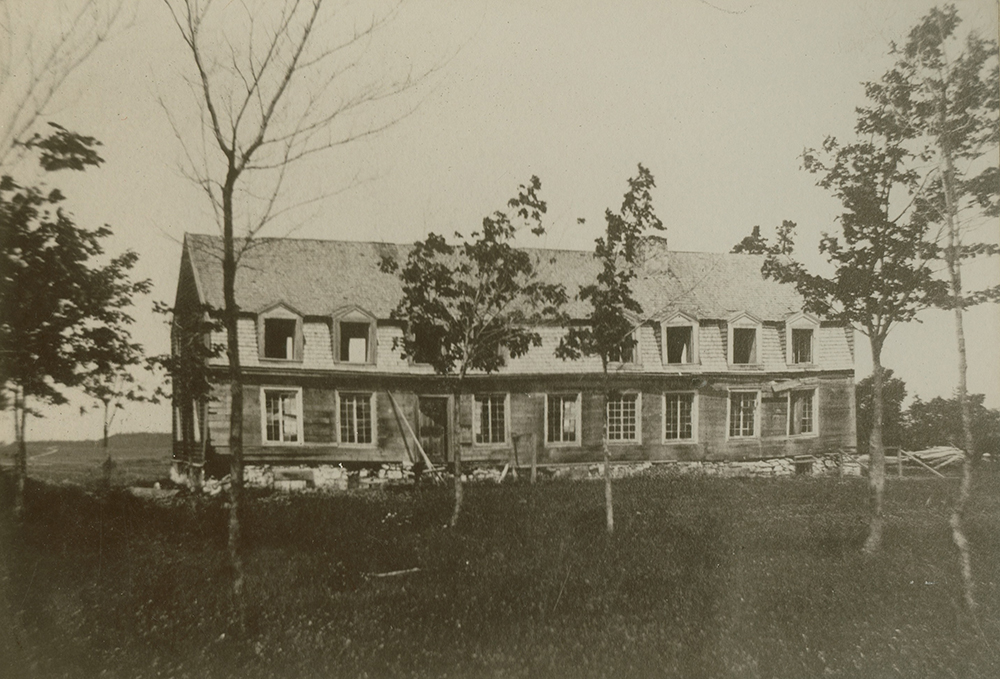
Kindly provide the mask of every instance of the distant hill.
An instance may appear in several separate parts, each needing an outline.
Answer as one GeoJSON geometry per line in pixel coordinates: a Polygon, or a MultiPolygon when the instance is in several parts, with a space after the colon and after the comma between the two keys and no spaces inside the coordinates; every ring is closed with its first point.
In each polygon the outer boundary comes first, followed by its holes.
{"type": "MultiPolygon", "coordinates": [[[[116,434],[109,437],[109,448],[113,450],[142,448],[155,449],[172,448],[171,433],[167,432],[136,432],[116,434]]],[[[42,447],[50,447],[81,448],[89,447],[100,448],[102,444],[101,440],[36,440],[28,439],[29,450],[36,450],[42,447]]],[[[0,448],[5,453],[14,450],[16,443],[12,442],[0,448]]]]}

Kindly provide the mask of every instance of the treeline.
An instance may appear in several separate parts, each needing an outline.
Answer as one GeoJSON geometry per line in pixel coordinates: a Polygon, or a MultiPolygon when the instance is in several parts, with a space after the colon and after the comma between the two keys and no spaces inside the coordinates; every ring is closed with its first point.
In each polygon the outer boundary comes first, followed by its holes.
{"type": "MultiPolygon", "coordinates": [[[[886,369],[884,373],[883,402],[883,441],[887,447],[899,447],[911,451],[940,446],[964,448],[961,412],[957,395],[950,398],[937,397],[924,401],[917,395],[906,409],[902,407],[908,393],[904,381],[893,375],[892,369],[886,369]]],[[[977,457],[988,454],[992,457],[1000,456],[1000,410],[984,407],[984,394],[968,394],[972,417],[972,430],[977,457]]],[[[868,454],[873,417],[873,379],[870,375],[857,384],[857,449],[860,454],[868,454]]]]}

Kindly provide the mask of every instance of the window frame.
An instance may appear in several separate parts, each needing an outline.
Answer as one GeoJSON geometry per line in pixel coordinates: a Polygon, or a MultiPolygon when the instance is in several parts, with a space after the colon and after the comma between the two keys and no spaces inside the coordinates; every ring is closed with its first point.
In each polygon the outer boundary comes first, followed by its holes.
{"type": "Polygon", "coordinates": [[[661,321],[662,356],[664,365],[675,366],[695,365],[700,364],[699,344],[698,339],[700,325],[698,320],[682,312],[678,312],[661,321]],[[668,335],[670,328],[684,328],[689,327],[691,331],[691,348],[688,362],[670,362],[668,351],[668,335]]]}
{"type": "Polygon", "coordinates": [[[818,334],[820,324],[817,318],[803,312],[798,312],[785,320],[785,336],[786,364],[790,366],[817,366],[818,334]],[[811,360],[806,362],[794,362],[794,344],[793,339],[795,330],[811,330],[810,356],[811,360]]]}
{"type": "Polygon", "coordinates": [[[812,387],[813,388],[792,389],[788,391],[787,400],[786,435],[790,438],[813,438],[819,436],[818,405],[818,388],[812,387]],[[811,427],[810,431],[806,432],[793,433],[793,398],[795,394],[804,394],[809,393],[811,397],[811,427]]]}
{"type": "Polygon", "coordinates": [[[337,366],[354,366],[377,365],[377,318],[360,307],[353,306],[338,311],[331,315],[331,333],[333,361],[337,366]],[[368,331],[365,362],[359,362],[341,359],[342,340],[341,323],[356,324],[368,324],[368,331]]]}
{"type": "Polygon", "coordinates": [[[262,385],[260,390],[261,436],[262,446],[301,446],[304,442],[303,391],[302,387],[293,387],[278,385],[262,385]],[[297,441],[287,441],[283,439],[284,433],[282,424],[282,440],[274,441],[268,439],[267,432],[267,392],[292,393],[296,394],[297,414],[296,419],[298,431],[297,441]]]}
{"type": "Polygon", "coordinates": [[[642,391],[626,390],[619,393],[619,398],[623,398],[627,396],[635,396],[635,439],[612,439],[610,436],[611,431],[610,422],[610,414],[609,410],[611,405],[612,399],[605,399],[605,432],[609,445],[641,445],[642,441],[642,391]]]}
{"type": "Polygon", "coordinates": [[[748,440],[759,439],[761,430],[761,417],[762,393],[760,389],[728,389],[727,395],[726,440],[748,440]],[[753,432],[751,435],[732,435],[732,428],[733,406],[733,396],[736,394],[754,394],[755,398],[753,432]]]}
{"type": "Polygon", "coordinates": [[[762,348],[762,321],[745,312],[730,318],[727,324],[727,363],[730,367],[735,366],[747,366],[756,367],[763,364],[762,348]],[[734,337],[736,329],[751,329],[755,331],[755,360],[747,363],[734,363],[734,356],[735,346],[734,337]]]}
{"type": "Polygon", "coordinates": [[[285,303],[278,303],[259,312],[256,319],[258,352],[258,361],[272,363],[299,363],[303,361],[304,348],[303,315],[285,303]],[[288,357],[266,356],[266,324],[270,320],[295,321],[292,339],[292,356],[288,357]]]}
{"type": "Polygon", "coordinates": [[[662,434],[662,442],[671,445],[677,445],[694,444],[698,442],[698,428],[699,422],[698,417],[699,395],[697,391],[683,390],[665,391],[662,396],[661,430],[662,434]],[[667,438],[667,400],[669,396],[691,396],[691,438],[667,438]]]}
{"type": "MultiPolygon", "coordinates": [[[[337,389],[335,393],[336,409],[336,445],[363,448],[377,448],[378,436],[378,419],[376,395],[375,391],[358,390],[358,391],[337,389]],[[343,396],[364,396],[367,395],[371,416],[371,442],[359,442],[343,441],[341,423],[341,409],[343,396]]],[[[357,419],[355,415],[355,436],[357,436],[357,419]]]]}
{"type": "Polygon", "coordinates": [[[482,448],[497,447],[503,447],[509,445],[510,437],[510,394],[498,392],[481,392],[472,394],[472,427],[473,433],[472,440],[473,446],[482,448]],[[503,425],[504,429],[502,441],[492,441],[482,442],[478,441],[480,433],[481,422],[481,418],[477,416],[477,411],[476,402],[479,397],[487,397],[491,398],[499,397],[503,397],[503,405],[504,409],[503,418],[503,425]]]}
{"type": "MultiPolygon", "coordinates": [[[[616,360],[612,359],[609,353],[609,363],[619,365],[638,365],[640,353],[640,339],[641,333],[639,327],[635,327],[628,335],[632,340],[631,346],[629,347],[630,355],[628,360],[616,360]]],[[[621,345],[615,349],[620,350],[621,345]]]]}
{"type": "MultiPolygon", "coordinates": [[[[544,443],[546,447],[551,447],[555,448],[580,447],[582,444],[582,416],[583,404],[582,393],[578,392],[553,392],[544,394],[544,443]],[[576,399],[577,409],[576,407],[575,426],[576,440],[572,441],[549,441],[549,434],[550,398],[557,397],[561,399],[568,397],[572,397],[576,399]]],[[[562,414],[560,414],[560,421],[562,421],[562,414]]]]}

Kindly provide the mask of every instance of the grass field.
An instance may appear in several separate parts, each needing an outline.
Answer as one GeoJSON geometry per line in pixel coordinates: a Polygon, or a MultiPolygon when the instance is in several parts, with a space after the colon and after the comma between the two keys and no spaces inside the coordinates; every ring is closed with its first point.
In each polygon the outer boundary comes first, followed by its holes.
{"type": "Polygon", "coordinates": [[[866,489],[863,479],[716,480],[639,478],[615,482],[617,533],[604,535],[601,484],[555,481],[538,485],[472,486],[463,523],[457,531],[445,529],[451,498],[444,487],[318,495],[259,495],[251,502],[245,522],[247,541],[246,631],[240,631],[228,589],[225,553],[226,509],[221,500],[155,505],[119,492],[101,499],[78,489],[32,485],[26,530],[16,539],[4,508],[3,533],[6,576],[6,648],[21,648],[16,665],[29,676],[192,677],[750,677],[1000,677],[1000,477],[983,471],[976,489],[969,525],[981,607],[975,619],[961,611],[957,564],[946,523],[954,482],[916,478],[889,483],[885,549],[869,560],[858,553],[865,535],[866,489]]]}
{"type": "MultiPolygon", "coordinates": [[[[103,476],[102,465],[110,453],[115,465],[112,481],[114,485],[151,484],[168,476],[171,458],[171,443],[170,434],[121,434],[110,437],[108,451],[104,450],[100,441],[27,441],[28,476],[52,483],[69,482],[82,485],[92,485],[103,476]]],[[[11,444],[0,448],[0,468],[12,468],[15,446],[11,444]]]]}

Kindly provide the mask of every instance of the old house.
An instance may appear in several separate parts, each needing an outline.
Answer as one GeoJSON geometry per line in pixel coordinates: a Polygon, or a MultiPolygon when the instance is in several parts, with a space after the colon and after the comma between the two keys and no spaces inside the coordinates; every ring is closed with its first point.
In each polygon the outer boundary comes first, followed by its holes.
{"type": "MultiPolygon", "coordinates": [[[[457,438],[469,464],[503,464],[517,455],[522,464],[534,453],[540,465],[599,461],[603,426],[607,424],[614,460],[642,462],[683,461],[704,463],[823,457],[855,443],[853,330],[803,312],[801,299],[793,288],[762,278],[760,256],[669,251],[660,240],[647,244],[634,288],[646,315],[637,321],[635,349],[613,366],[612,380],[619,395],[602,408],[599,358],[565,362],[553,354],[564,328],[539,327],[544,345],[508,362],[498,374],[470,376],[457,423],[451,420],[450,384],[427,366],[404,361],[392,342],[404,332],[403,324],[388,317],[401,295],[397,278],[378,270],[382,255],[404,259],[408,246],[366,242],[285,239],[261,240],[243,256],[237,278],[240,358],[244,371],[244,442],[247,465],[274,468],[308,465],[320,471],[341,465],[403,465],[421,459],[420,448],[436,465],[447,461],[450,442],[457,438]]],[[[228,443],[229,405],[225,355],[210,364],[218,385],[211,401],[175,407],[176,458],[181,465],[181,431],[193,434],[196,467],[203,453],[225,457],[228,443]]],[[[185,237],[176,302],[178,312],[204,305],[222,308],[221,239],[191,234],[185,237]]],[[[596,274],[597,264],[589,251],[537,250],[542,277],[563,283],[571,295],[596,274]]],[[[572,301],[569,317],[582,318],[587,310],[572,301]]],[[[211,341],[225,343],[221,333],[211,341]]]]}

